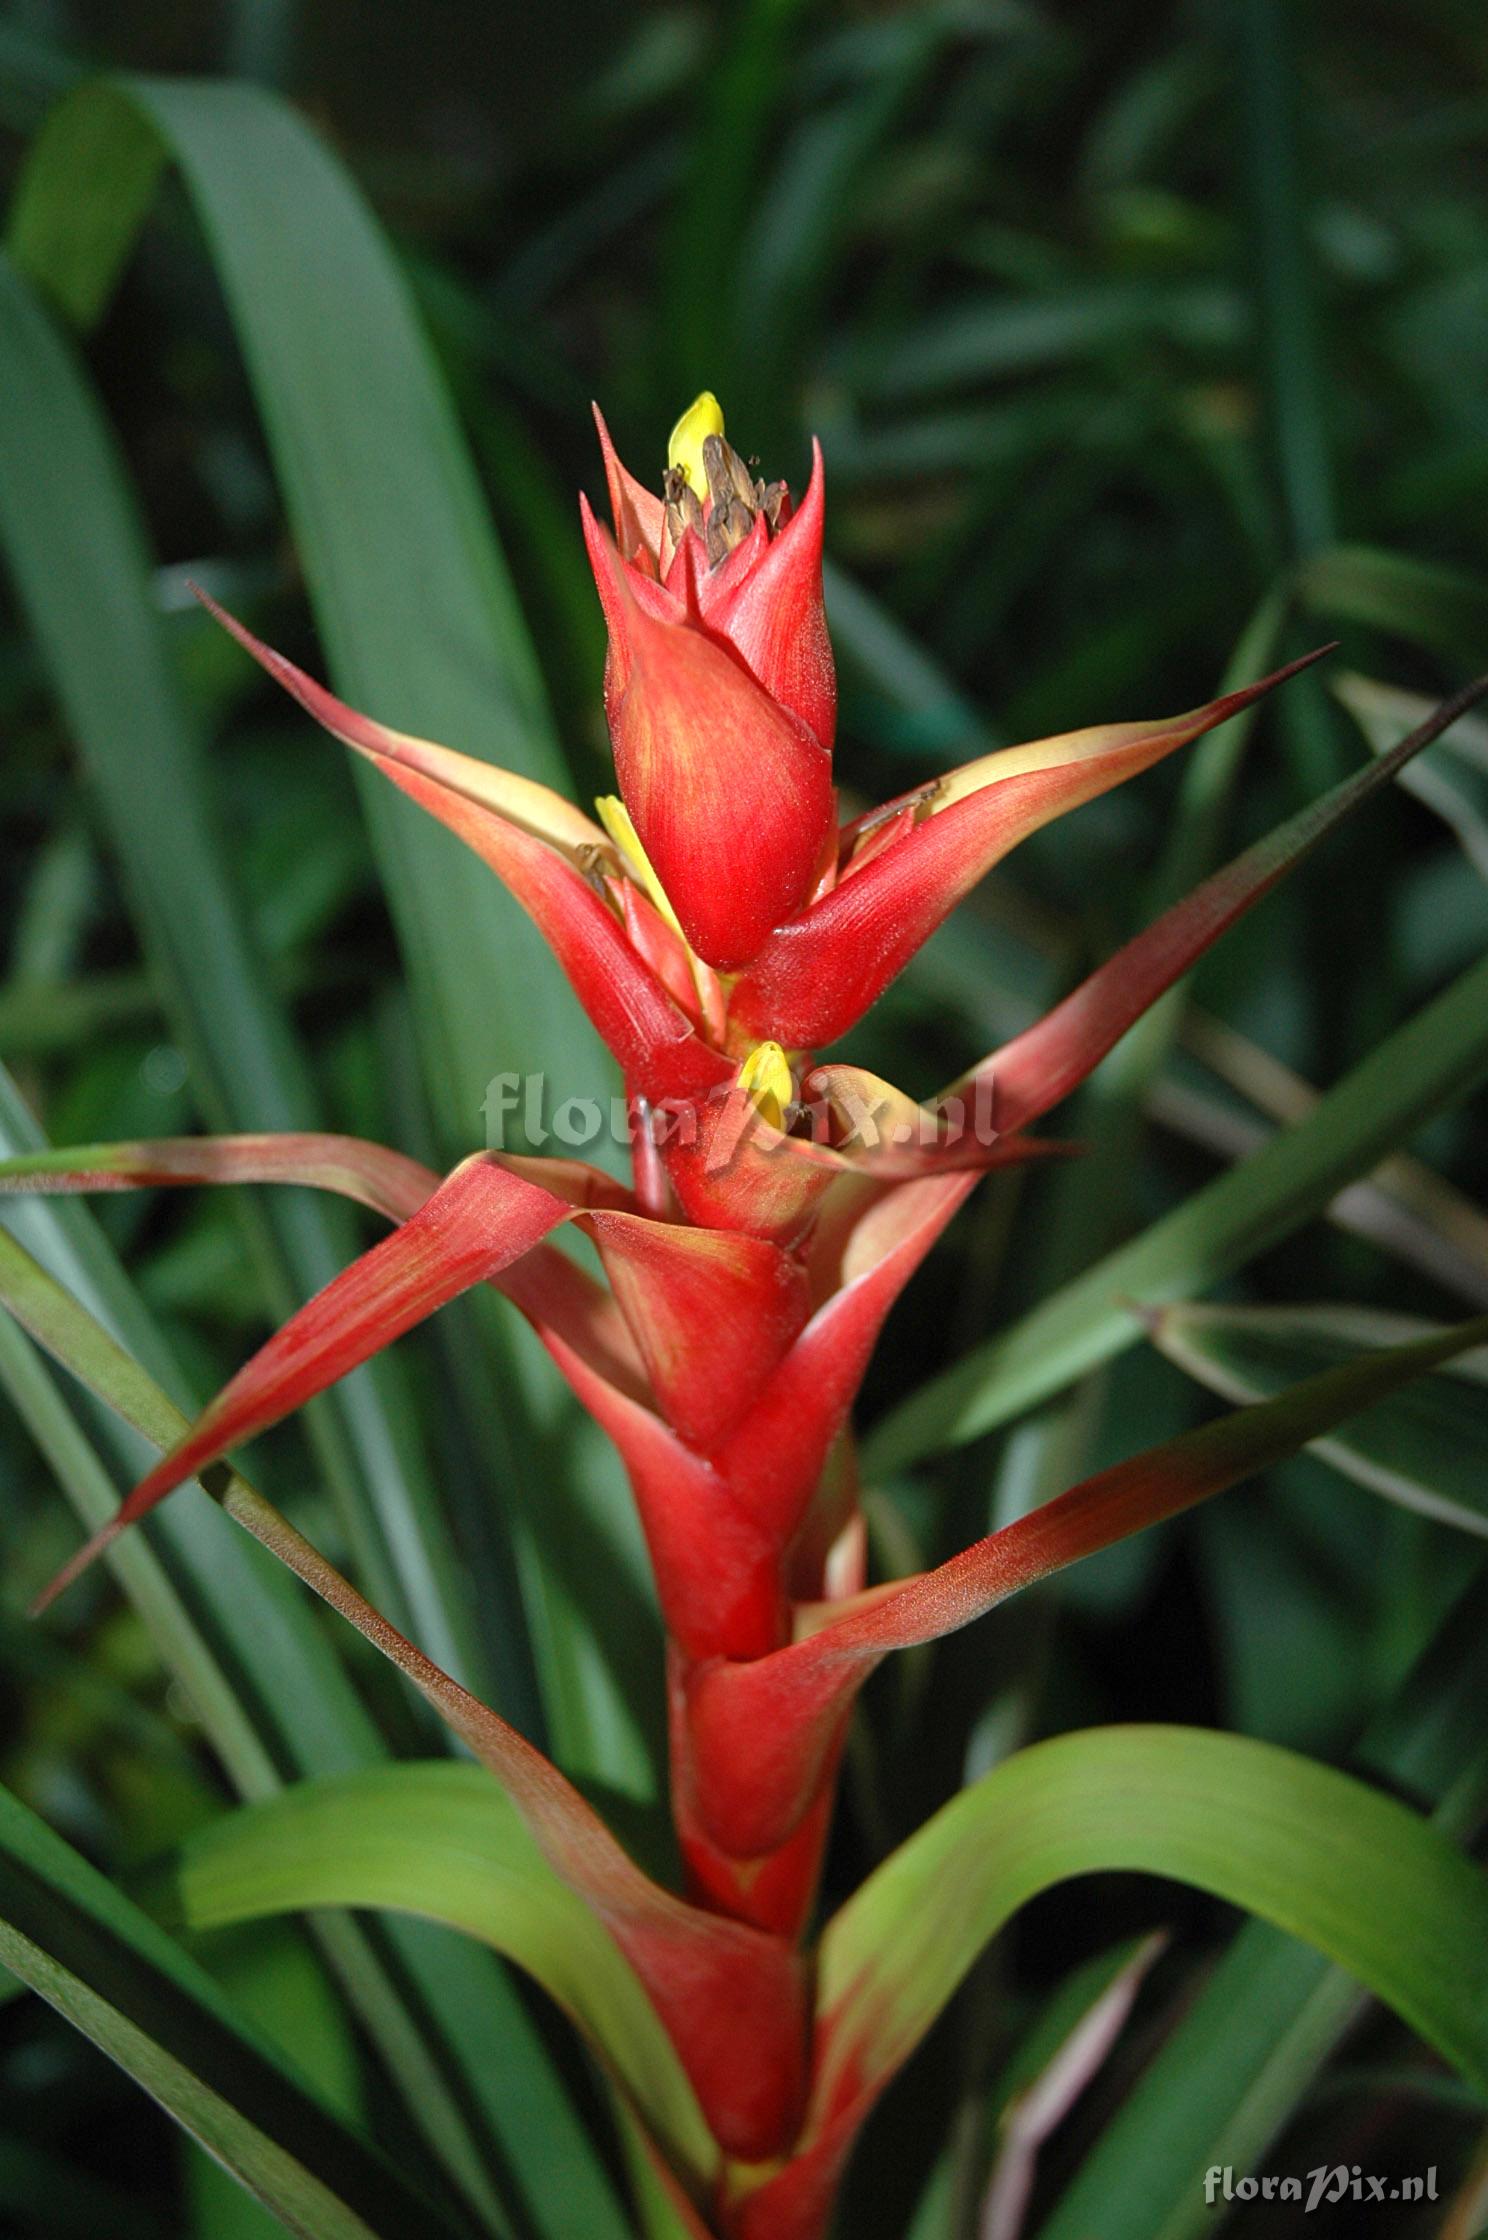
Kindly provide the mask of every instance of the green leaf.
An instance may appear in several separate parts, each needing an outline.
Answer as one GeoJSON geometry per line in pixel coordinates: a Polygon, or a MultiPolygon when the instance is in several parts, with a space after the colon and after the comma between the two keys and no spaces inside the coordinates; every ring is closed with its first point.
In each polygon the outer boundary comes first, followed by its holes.
{"type": "Polygon", "coordinates": [[[981,1345],[888,1416],[865,1443],[864,1470],[876,1475],[969,1440],[1012,1418],[1135,1342],[1142,1327],[1124,1301],[1155,1303],[1185,1297],[1212,1284],[1320,1213],[1336,1193],[1406,1142],[1427,1119],[1469,1092],[1488,1070],[1488,959],[1483,959],[1365,1057],[1304,1118],[1058,1291],[1005,1332],[981,1345]]]}
{"type": "MultiPolygon", "coordinates": [[[[1311,1451],[1358,1483],[1407,1508],[1480,1535],[1488,1534],[1488,1351],[1461,1357],[1358,1415],[1346,1429],[1311,1442],[1311,1451]]],[[[1390,1346],[1431,1335],[1436,1326],[1416,1318],[1350,1306],[1255,1308],[1187,1306],[1168,1308],[1152,1319],[1150,1335],[1166,1356],[1211,1390],[1235,1402],[1265,1399],[1298,1380],[1358,1357],[1361,1348],[1390,1346]]]]}
{"type": "Polygon", "coordinates": [[[894,752],[932,762],[938,770],[984,754],[1009,742],[990,728],[947,673],[879,600],[841,566],[828,558],[824,565],[824,589],[831,632],[844,688],[861,685],[852,711],[856,729],[880,737],[894,752]]]}
{"type": "MultiPolygon", "coordinates": [[[[405,284],[375,223],[339,164],[287,104],[249,84],[133,78],[87,86],[57,107],[37,141],[17,190],[10,235],[16,260],[77,319],[97,316],[148,207],[150,186],[166,155],[181,171],[239,333],[332,669],[342,696],[397,725],[560,784],[564,780],[532,652],[462,439],[405,284]]],[[[358,775],[385,880],[408,957],[442,1126],[453,1149],[480,1140],[485,1082],[504,1065],[546,1070],[573,1094],[600,1087],[601,1073],[569,989],[548,951],[493,879],[386,787],[358,775]]]]}
{"type": "Polygon", "coordinates": [[[1093,2212],[1104,2218],[1102,2240],[1173,2240],[1209,2229],[1214,2214],[1204,2208],[1203,2174],[1214,2163],[1243,2170],[1282,2124],[1364,2002],[1356,1979],[1264,1922],[1250,1922],[1242,1929],[1204,1986],[1183,2025],[1155,2057],[1133,2091],[1132,2129],[1124,2150],[1118,2134],[1125,2110],[1104,2133],[1039,2231],[1039,2240],[1085,2240],[1093,2212]]]}
{"type": "Polygon", "coordinates": [[[184,1926],[196,1930],[324,1905],[395,1908],[446,1923],[488,1943],[531,1973],[582,2027],[679,2167],[705,2172],[716,2157],[692,2093],[654,2009],[631,1969],[590,1908],[549,1868],[511,1803],[488,1773],[475,1765],[435,1762],[382,1767],[362,1774],[298,1785],[278,1797],[207,1825],[185,1843],[171,1870],[169,1900],[184,1926]]]}
{"type": "MultiPolygon", "coordinates": [[[[981,2213],[982,2230],[994,2240],[1020,2233],[1036,2179],[1039,2151],[1089,2086],[1121,2034],[1144,1978],[1167,1940],[1159,1931],[1096,1956],[1068,1977],[1049,2000],[994,2087],[989,2106],[997,2112],[990,2171],[981,2157],[973,2167],[977,2180],[985,2179],[981,2213]]],[[[934,2213],[934,2194],[922,2205],[921,2220],[928,2225],[934,2213]]],[[[912,2240],[929,2240],[929,2231],[917,2231],[912,2240]]],[[[950,2162],[946,2174],[954,2186],[955,2164],[950,2162]]]]}
{"type": "MultiPolygon", "coordinates": [[[[1191,2006],[1132,2088],[1040,2230],[1039,2240],[1085,2240],[1096,2224],[1105,2240],[1199,2240],[1213,2222],[1203,2203],[1202,2174],[1213,2165],[1255,2168],[1368,2000],[1353,1977],[1265,1922],[1247,1922],[1191,2006]]],[[[1394,1702],[1373,1721],[1357,1755],[1360,1765],[1433,1807],[1439,1824],[1461,1837],[1475,1828],[1488,1797],[1488,1756],[1480,1710],[1488,1677],[1488,1587],[1481,1578],[1459,1603],[1394,1702]]]]}
{"type": "MultiPolygon", "coordinates": [[[[705,273],[738,268],[761,154],[779,106],[797,20],[804,12],[801,0],[743,0],[745,4],[714,19],[719,48],[706,73],[692,131],[687,170],[677,201],[668,261],[667,348],[678,385],[677,410],[698,390],[718,380],[719,312],[714,290],[702,283],[705,273]]],[[[726,412],[736,408],[728,392],[722,398],[726,412]]]]}
{"type": "MultiPolygon", "coordinates": [[[[266,988],[209,804],[198,743],[185,716],[148,596],[149,556],[118,453],[80,367],[29,286],[0,258],[0,368],[8,407],[0,427],[0,537],[120,854],[136,909],[211,1117],[222,1126],[282,1130],[314,1125],[314,1096],[282,1011],[266,988]]],[[[452,1662],[479,1675],[471,1618],[445,1521],[405,1428],[407,1396],[403,1369],[386,1362],[339,1397],[336,1416],[315,1410],[309,1425],[361,1569],[391,1610],[429,1637],[452,1662]]],[[[282,1315],[324,1286],[354,1254],[356,1230],[340,1211],[295,1192],[268,1208],[255,1233],[274,1311],[282,1315]]]]}
{"type": "Polygon", "coordinates": [[[817,2105],[825,2108],[850,2076],[869,2092],[905,2060],[987,1942],[1029,1898],[1071,1876],[1122,1868],[1181,1880],[1236,1904],[1315,1946],[1363,1981],[1488,2097],[1488,1883],[1442,1834],[1407,1808],[1345,1775],[1265,1743],[1201,1730],[1133,1725],[1066,1735],[1023,1751],[954,1799],[874,1873],[828,1925],[821,1946],[818,1996],[826,2047],[816,2083],[817,2105]],[[937,1894],[956,1890],[954,1908],[937,1894]]]}
{"type": "MultiPolygon", "coordinates": [[[[209,1940],[195,1952],[214,1980],[277,2046],[304,2063],[313,2051],[313,2072],[339,2112],[364,2125],[366,2116],[355,2038],[305,1935],[295,1924],[277,1921],[209,1940]]],[[[214,2159],[188,2146],[184,2174],[192,2224],[202,2240],[274,2240],[275,2222],[254,2198],[242,2192],[214,2159]]]]}
{"type": "Polygon", "coordinates": [[[335,2117],[173,1941],[8,1793],[0,1792],[0,1959],[122,2067],[292,2231],[313,2240],[435,2239],[458,2231],[411,2191],[397,2170],[335,2117]]]}
{"type": "Polygon", "coordinates": [[[1294,13],[1280,0],[1247,0],[1240,10],[1242,133],[1251,190],[1250,254],[1258,269],[1264,380],[1271,442],[1286,518],[1287,544],[1300,555],[1326,543],[1335,533],[1330,409],[1332,394],[1318,348],[1309,209],[1299,153],[1303,74],[1298,58],[1294,13]]]}
{"type": "MultiPolygon", "coordinates": [[[[1456,835],[1465,855],[1483,879],[1488,880],[1488,725],[1480,718],[1466,717],[1453,727],[1436,747],[1401,773],[1400,783],[1440,817],[1456,835]]],[[[1428,710],[1429,704],[1419,696],[1354,672],[1333,679],[1333,690],[1354,717],[1374,753],[1385,753],[1428,710]]]]}
{"type": "Polygon", "coordinates": [[[1332,546],[1313,555],[1298,573],[1298,593],[1306,609],[1333,620],[1368,624],[1475,669],[1481,663],[1484,644],[1488,641],[1488,583],[1450,567],[1381,548],[1350,544],[1332,546]]]}

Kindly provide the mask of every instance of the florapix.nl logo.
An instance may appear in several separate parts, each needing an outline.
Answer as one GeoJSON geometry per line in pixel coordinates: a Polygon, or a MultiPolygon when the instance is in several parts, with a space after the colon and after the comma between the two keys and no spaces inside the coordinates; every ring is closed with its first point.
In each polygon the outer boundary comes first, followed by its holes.
{"type": "MultiPolygon", "coordinates": [[[[487,1149],[585,1151],[603,1142],[631,1151],[644,1134],[658,1150],[705,1145],[709,1171],[728,1171],[748,1131],[749,1103],[734,1083],[724,1082],[707,1097],[650,1102],[635,1096],[569,1096],[551,1106],[545,1073],[499,1073],[488,1081],[481,1104],[487,1149]],[[715,1117],[730,1124],[709,1127],[715,1117]]],[[[986,1148],[998,1141],[994,1080],[989,1072],[977,1074],[966,1097],[948,1093],[931,1105],[915,1106],[856,1069],[833,1067],[809,1075],[782,1115],[780,1126],[750,1135],[751,1145],[767,1154],[795,1139],[852,1153],[945,1150],[961,1144],[986,1148]]]]}
{"type": "Polygon", "coordinates": [[[1231,2167],[1210,2166],[1205,2175],[1204,2188],[1206,2204],[1259,2201],[1300,2203],[1304,2214],[1346,2201],[1363,2205],[1434,2201],[1438,2199],[1436,2166],[1430,2166],[1425,2173],[1389,2179],[1366,2174],[1359,2165],[1320,2165],[1302,2175],[1246,2174],[1237,2177],[1231,2167]]]}

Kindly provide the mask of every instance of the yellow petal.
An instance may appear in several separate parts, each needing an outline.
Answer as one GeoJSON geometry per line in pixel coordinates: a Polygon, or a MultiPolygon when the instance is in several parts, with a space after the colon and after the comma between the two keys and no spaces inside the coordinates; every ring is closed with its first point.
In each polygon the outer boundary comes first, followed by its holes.
{"type": "Polygon", "coordinates": [[[595,807],[605,831],[669,927],[685,941],[675,912],[637,834],[629,812],[619,797],[605,796],[596,798],[595,807]]]}
{"type": "Polygon", "coordinates": [[[794,1094],[793,1078],[784,1050],[777,1041],[765,1041],[756,1046],[740,1069],[739,1086],[749,1095],[761,1117],[771,1126],[781,1130],[794,1094]]]}
{"type": "Polygon", "coordinates": [[[668,466],[682,473],[695,493],[702,499],[709,488],[701,454],[704,440],[709,435],[724,435],[724,419],[722,410],[714,393],[704,390],[693,402],[676,422],[668,441],[668,466]]]}

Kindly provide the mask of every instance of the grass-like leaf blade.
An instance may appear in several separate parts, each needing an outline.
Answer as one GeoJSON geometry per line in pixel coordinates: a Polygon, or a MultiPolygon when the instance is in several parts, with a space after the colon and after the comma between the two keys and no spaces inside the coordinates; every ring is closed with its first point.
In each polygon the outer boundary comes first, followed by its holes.
{"type": "MultiPolygon", "coordinates": [[[[1310,1450],[1356,1482],[1405,1507],[1482,1536],[1488,1526],[1488,1353],[1469,1354],[1363,1412],[1343,1429],[1314,1441],[1310,1450]]],[[[1264,1399],[1298,1379],[1357,1355],[1361,1347],[1393,1345],[1427,1335],[1432,1326],[1415,1318],[1347,1306],[1235,1308],[1200,1305],[1168,1308],[1153,1319],[1151,1335],[1163,1353],[1200,1382],[1232,1402],[1264,1399]]]]}
{"type": "Polygon", "coordinates": [[[209,1977],[161,1930],[14,1798],[0,1791],[0,1959],[125,2069],[279,2217],[288,2230],[309,2240],[447,2240],[460,2231],[419,2198],[395,2169],[332,2114],[231,2006],[209,1977]]]}
{"type": "Polygon", "coordinates": [[[1480,960],[1351,1069],[1303,1119],[1052,1295],[1009,1329],[976,1348],[884,1419],[864,1447],[868,1472],[895,1468],[977,1436],[1011,1419],[1135,1342],[1142,1330],[1127,1301],[1159,1302],[1192,1296],[1319,1214],[1337,1192],[1408,1141],[1425,1121],[1471,1090],[1488,1070],[1488,964],[1480,960]]]}

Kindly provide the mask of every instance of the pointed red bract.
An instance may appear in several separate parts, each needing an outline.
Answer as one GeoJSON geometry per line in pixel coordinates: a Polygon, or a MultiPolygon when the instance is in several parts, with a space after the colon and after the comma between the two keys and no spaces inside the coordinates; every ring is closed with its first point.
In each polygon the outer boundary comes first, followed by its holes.
{"type": "Polygon", "coordinates": [[[650,1099],[704,1095],[729,1073],[724,1061],[698,1039],[691,1021],[632,948],[619,921],[587,880],[553,849],[502,818],[408,770],[384,764],[391,781],[450,828],[496,872],[542,931],[595,1027],[634,1086],[650,1099]]]}
{"type": "Polygon", "coordinates": [[[699,611],[709,630],[725,638],[763,690],[798,718],[826,751],[833,747],[837,704],[835,672],[821,588],[825,503],[823,463],[819,444],[813,443],[812,475],[800,506],[776,534],[765,540],[763,519],[754,524],[759,546],[746,567],[736,567],[737,553],[705,580],[699,611]]]}
{"type": "Polygon", "coordinates": [[[602,831],[550,790],[407,738],[357,713],[256,637],[219,606],[199,595],[225,627],[325,727],[379,767],[395,785],[453,831],[498,874],[544,934],[596,1028],[638,1090],[650,1098],[703,1094],[729,1070],[696,1039],[692,1024],[626,938],[624,928],[574,861],[575,850],[609,847],[602,831]],[[455,762],[467,773],[457,785],[449,782],[448,767],[455,762]]]}
{"type": "Polygon", "coordinates": [[[402,766],[490,810],[571,854],[606,844],[603,830],[554,789],[501,767],[393,729],[352,709],[290,660],[266,644],[199,586],[189,586],[200,603],[316,721],[344,744],[381,763],[402,766]]]}
{"type": "MultiPolygon", "coordinates": [[[[401,1223],[440,1187],[440,1176],[420,1163],[379,1145],[348,1137],[289,1133],[280,1135],[177,1138],[56,1150],[0,1161],[0,1194],[76,1194],[204,1184],[278,1183],[333,1191],[401,1223]]],[[[509,1298],[540,1332],[556,1336],[582,1361],[626,1396],[648,1403],[652,1397],[642,1361],[612,1293],[551,1244],[540,1240],[516,1261],[489,1274],[486,1281],[509,1298]]],[[[571,1216],[587,1208],[631,1209],[630,1194],[609,1177],[577,1162],[492,1153],[494,1163],[563,1199],[571,1216]]]]}
{"type": "Polygon", "coordinates": [[[691,1222],[714,1229],[743,1231],[784,1244],[796,1242],[808,1228],[816,1208],[838,1178],[845,1161],[811,1157],[817,1146],[789,1137],[763,1118],[751,1093],[740,1086],[735,1068],[733,1080],[702,1103],[682,1105],[659,1115],[661,1157],[678,1200],[691,1222]]]}
{"type": "Polygon", "coordinates": [[[1075,1147],[1000,1129],[995,1081],[985,1080],[957,1105],[948,1091],[939,1109],[923,1107],[864,1069],[837,1065],[815,1068],[801,1084],[809,1104],[800,1131],[790,1132],[763,1115],[736,1076],[731,1086],[658,1115],[659,1153],[679,1203],[691,1221],[711,1229],[739,1230],[783,1244],[798,1244],[825,1215],[836,1192],[861,1183],[879,1186],[959,1173],[975,1176],[1009,1165],[1070,1156],[1075,1147]]]}
{"type": "Polygon", "coordinates": [[[391,1149],[351,1137],[308,1133],[158,1139],[56,1150],[0,1161],[0,1193],[47,1194],[91,1194],[140,1188],[208,1184],[282,1183],[327,1190],[360,1202],[394,1220],[405,1220],[439,1187],[440,1177],[421,1163],[391,1149]]]}
{"type": "Polygon", "coordinates": [[[716,1457],[742,1505],[781,1543],[788,1543],[800,1524],[832,1444],[844,1424],[887,1314],[917,1267],[979,1178],[974,1172],[897,1186],[868,1200],[835,1256],[828,1295],[763,1388],[746,1418],[716,1457]]]}
{"type": "Polygon", "coordinates": [[[685,1723],[688,1664],[673,1651],[669,1660],[669,1694],[671,1729],[671,1811],[691,1894],[703,1904],[795,1942],[804,1932],[819,1881],[834,1801],[836,1762],[827,1764],[814,1801],[790,1839],[766,1858],[740,1862],[715,1846],[693,1810],[685,1723]]]}
{"type": "Polygon", "coordinates": [[[452,1299],[517,1259],[572,1213],[567,1201],[507,1171],[489,1156],[479,1155],[456,1170],[403,1225],[348,1267],[277,1331],[202,1415],[188,1436],[136,1486],[107,1525],[70,1561],[37,1602],[43,1608],[125,1528],[145,1515],[170,1491],[240,1444],[276,1423],[452,1299]]]}
{"type": "Polygon", "coordinates": [[[665,507],[660,496],[639,482],[621,462],[598,404],[592,405],[607,481],[615,541],[624,559],[659,578],[666,539],[665,507]]]}
{"type": "Polygon", "coordinates": [[[857,1021],[953,908],[997,861],[1040,826],[1119,784],[1238,712],[1318,656],[1313,654],[1250,686],[1162,724],[1107,726],[986,757],[943,780],[939,802],[930,788],[914,820],[857,872],[849,862],[835,887],[798,919],[781,924],[742,974],[730,1003],[730,1028],[741,1037],[776,1040],[789,1048],[815,1048],[837,1039],[857,1021]]]}
{"type": "Polygon", "coordinates": [[[1481,680],[1447,702],[1393,748],[1353,773],[1223,867],[1129,942],[1043,1018],[954,1084],[944,1095],[963,1098],[973,1094],[979,1078],[995,1085],[998,1124],[1013,1131],[1044,1115],[1081,1083],[1141,1016],[1242,916],[1259,901],[1368,796],[1391,781],[1410,760],[1444,732],[1488,690],[1481,680]]]}
{"type": "Polygon", "coordinates": [[[806,1275],[798,1261],[775,1245],[739,1234],[687,1228],[626,1213],[601,1213],[590,1220],[614,1292],[643,1356],[660,1406],[678,1435],[699,1451],[712,1451],[747,1411],[805,1321],[808,1310],[806,1275]]]}
{"type": "Polygon", "coordinates": [[[788,1637],[789,1621],[779,1543],[739,1506],[727,1481],[711,1462],[689,1449],[649,1406],[623,1394],[549,1328],[541,1334],[576,1395],[613,1441],[625,1463],[646,1539],[668,1635],[694,1660],[723,1655],[750,1659],[782,1645],[788,1637]]]}
{"type": "Polygon", "coordinates": [[[806,725],[759,685],[735,652],[685,619],[663,620],[586,505],[583,526],[610,634],[606,702],[621,792],[643,846],[695,952],[718,971],[737,969],[755,954],[774,925],[792,916],[807,899],[834,812],[830,756],[806,725]]]}

